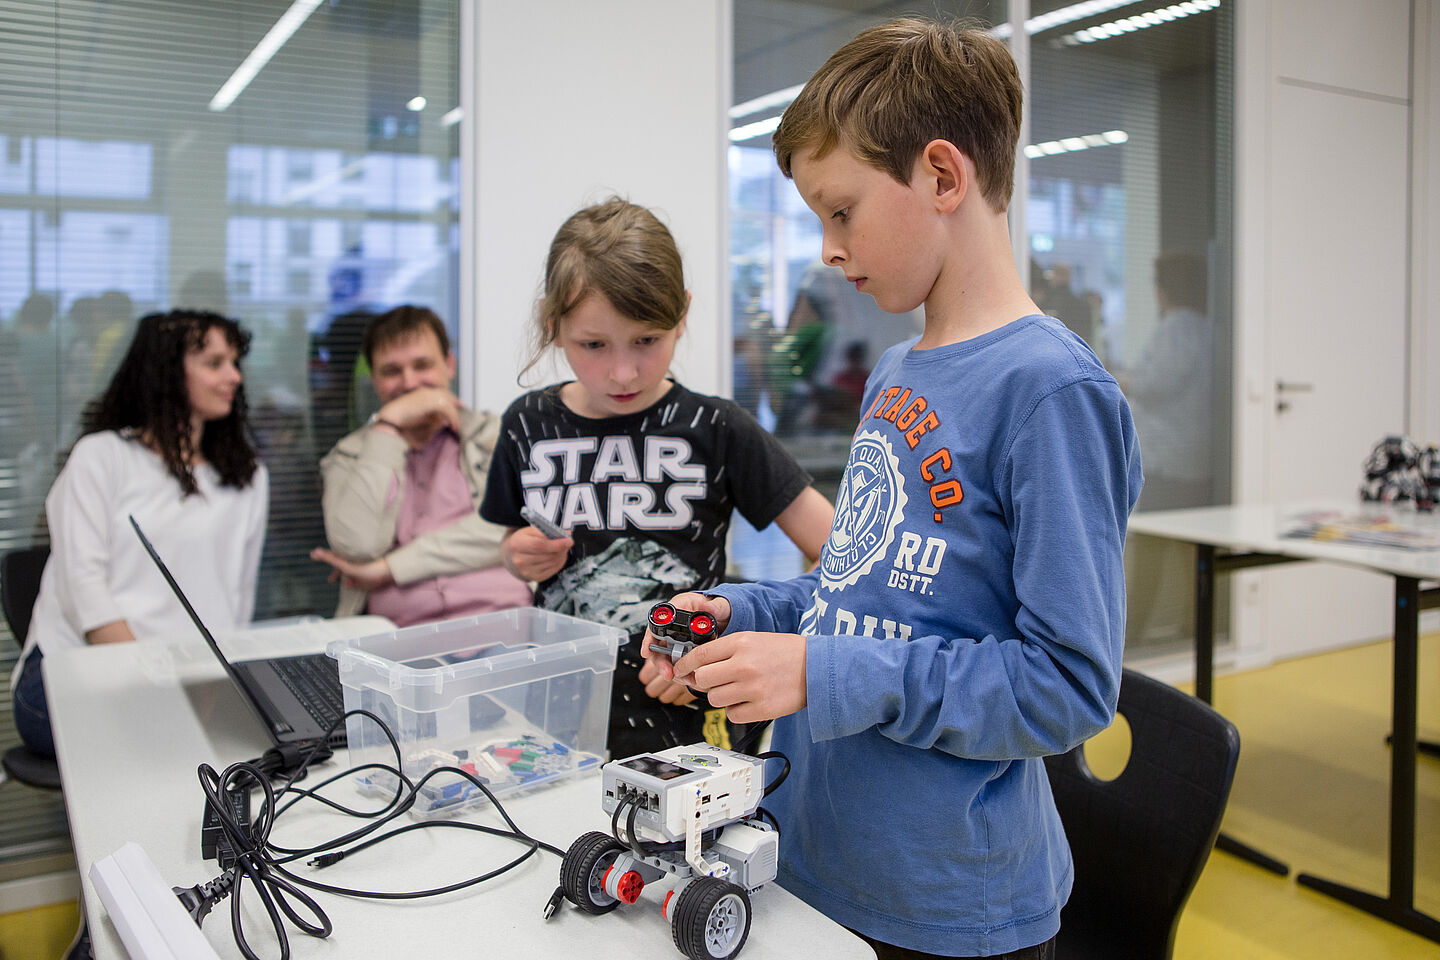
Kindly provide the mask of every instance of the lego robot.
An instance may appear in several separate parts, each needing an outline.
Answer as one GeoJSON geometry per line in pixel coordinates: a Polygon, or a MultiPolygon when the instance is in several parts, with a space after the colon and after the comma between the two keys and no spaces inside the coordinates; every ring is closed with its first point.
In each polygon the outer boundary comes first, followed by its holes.
{"type": "Polygon", "coordinates": [[[1431,511],[1440,497],[1440,451],[1433,445],[1421,449],[1407,437],[1392,435],[1384,438],[1374,446],[1364,462],[1365,478],[1360,490],[1361,500],[1386,502],[1413,501],[1418,510],[1431,511]]]}
{"type": "Polygon", "coordinates": [[[690,960],[722,960],[738,955],[749,933],[752,894],[778,875],[778,832],[757,814],[765,792],[763,759],[703,743],[615,760],[602,767],[603,809],[611,815],[612,833],[590,831],[572,844],[561,863],[560,893],[591,915],[609,913],[622,903],[635,904],[644,886],[668,874],[680,879],[663,899],[662,914],[670,925],[674,943],[690,960]]]}

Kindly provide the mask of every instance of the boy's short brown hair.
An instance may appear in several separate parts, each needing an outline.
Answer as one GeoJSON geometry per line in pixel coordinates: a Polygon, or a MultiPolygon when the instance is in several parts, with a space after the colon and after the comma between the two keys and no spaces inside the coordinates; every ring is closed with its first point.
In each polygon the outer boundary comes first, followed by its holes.
{"type": "Polygon", "coordinates": [[[997,213],[1006,209],[1011,198],[1024,92],[1014,60],[1005,45],[972,22],[945,24],[918,18],[900,18],[865,30],[828,58],[786,110],[772,142],[781,171],[789,178],[794,155],[807,149],[822,157],[841,143],[858,158],[908,185],[914,162],[926,144],[938,138],[950,141],[974,162],[982,195],[997,213]]]}

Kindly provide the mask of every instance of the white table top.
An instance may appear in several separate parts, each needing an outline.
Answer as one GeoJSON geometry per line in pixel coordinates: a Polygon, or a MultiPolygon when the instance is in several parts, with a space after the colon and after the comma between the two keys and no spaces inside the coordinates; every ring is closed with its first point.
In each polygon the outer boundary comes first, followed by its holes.
{"type": "MultiPolygon", "coordinates": [[[[198,642],[182,647],[135,644],[95,647],[45,657],[44,670],[72,834],[85,890],[85,903],[97,960],[117,960],[127,955],[87,877],[90,864],[132,840],[140,843],[169,885],[184,886],[210,881],[218,872],[214,862],[200,860],[199,837],[204,801],[195,770],[202,761],[216,767],[257,756],[269,745],[259,722],[252,717],[216,663],[198,642]]],[[[512,871],[469,890],[418,901],[388,902],[315,894],[336,928],[328,940],[315,940],[292,928],[288,931],[295,958],[381,956],[447,957],[482,952],[510,958],[583,956],[588,960],[680,957],[660,908],[666,879],[645,890],[637,904],[594,917],[564,903],[551,921],[542,919],[542,910],[559,880],[559,857],[541,851],[512,871]]],[[[421,830],[386,842],[315,874],[319,881],[385,890],[421,889],[461,880],[507,862],[523,849],[520,844],[466,831],[421,830]]],[[[772,882],[752,897],[752,926],[741,956],[749,960],[810,956],[872,958],[870,947],[772,882]]],[[[592,773],[501,801],[523,831],[563,849],[585,830],[609,830],[608,818],[600,808],[600,775],[592,773]]],[[[304,804],[284,816],[271,839],[290,847],[351,831],[362,822],[304,804]]],[[[202,931],[221,957],[241,957],[231,938],[228,899],[207,916],[202,931]]],[[[261,907],[248,901],[246,935],[261,956],[279,956],[261,907]]],[[[503,826],[498,815],[476,806],[468,819],[503,826]]],[[[311,775],[315,781],[343,768],[333,760],[311,775]]]]}
{"type": "Polygon", "coordinates": [[[1204,507],[1132,514],[1128,526],[1129,532],[1220,547],[1235,551],[1254,551],[1287,555],[1300,559],[1324,560],[1391,574],[1427,580],[1440,579],[1440,549],[1418,549],[1373,546],[1287,537],[1283,533],[1297,526],[1300,515],[1325,511],[1341,517],[1383,515],[1406,527],[1440,534],[1440,512],[1418,513],[1411,507],[1333,501],[1284,504],[1258,504],[1204,507]]]}

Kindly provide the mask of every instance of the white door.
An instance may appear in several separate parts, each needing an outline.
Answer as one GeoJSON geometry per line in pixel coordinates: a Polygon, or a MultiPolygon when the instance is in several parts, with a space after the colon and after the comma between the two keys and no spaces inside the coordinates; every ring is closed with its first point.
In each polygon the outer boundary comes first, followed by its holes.
{"type": "MultiPolygon", "coordinates": [[[[1269,158],[1265,224],[1266,244],[1265,386],[1271,390],[1263,458],[1265,500],[1276,502],[1332,497],[1357,502],[1363,458],[1382,435],[1403,430],[1407,267],[1408,47],[1407,2],[1388,1],[1362,7],[1367,29],[1389,36],[1389,43],[1369,43],[1373,70],[1356,73],[1357,64],[1306,56],[1289,23],[1271,23],[1275,57],[1269,88],[1269,158]]],[[[1283,658],[1391,634],[1391,579],[1327,565],[1301,564],[1261,572],[1257,594],[1265,646],[1273,657],[1283,658]]],[[[1298,5],[1310,27],[1333,32],[1339,25],[1309,3],[1298,5]]],[[[1343,15],[1355,19],[1357,7],[1343,15]]]]}

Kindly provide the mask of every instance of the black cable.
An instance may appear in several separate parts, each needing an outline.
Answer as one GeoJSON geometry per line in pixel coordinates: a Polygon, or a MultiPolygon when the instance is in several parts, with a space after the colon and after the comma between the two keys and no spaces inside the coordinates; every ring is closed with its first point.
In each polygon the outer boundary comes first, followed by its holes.
{"type": "Polygon", "coordinates": [[[772,721],[765,720],[755,723],[732,749],[737,753],[748,754],[750,750],[759,740],[764,731],[768,728],[772,721]]]}
{"type": "Polygon", "coordinates": [[[758,759],[764,760],[775,759],[783,760],[784,766],[781,772],[774,781],[765,786],[762,797],[767,797],[782,784],[789,774],[791,767],[789,760],[783,753],[776,751],[767,751],[754,756],[758,759]]]}
{"type": "Polygon", "coordinates": [[[229,765],[223,773],[218,773],[208,764],[201,764],[197,771],[207,802],[216,813],[220,825],[230,841],[236,860],[220,877],[208,884],[176,892],[198,923],[218,899],[231,895],[231,925],[237,946],[248,960],[261,960],[249,944],[244,932],[240,906],[244,879],[249,879],[264,907],[279,946],[282,960],[288,960],[290,953],[289,939],[280,912],[306,935],[322,938],[327,937],[333,929],[328,917],[311,896],[277,872],[262,851],[274,822],[272,814],[275,794],[268,778],[259,767],[247,762],[229,765]],[[257,783],[266,795],[266,801],[246,832],[240,827],[223,797],[236,783],[257,783]],[[300,902],[318,923],[313,923],[297,914],[288,897],[300,902]]]}
{"type": "Polygon", "coordinates": [[[636,819],[640,809],[639,801],[632,801],[631,810],[626,823],[626,832],[630,841],[629,846],[636,857],[642,859],[649,855],[646,851],[646,844],[636,835],[636,819]]]}
{"type": "Polygon", "coordinates": [[[619,831],[619,819],[625,806],[632,801],[628,798],[617,798],[616,807],[612,814],[611,823],[611,833],[618,843],[628,846],[628,841],[620,836],[619,831]]]}
{"type": "Polygon", "coordinates": [[[291,949],[281,914],[305,934],[324,939],[334,929],[322,908],[302,887],[334,894],[371,899],[400,900],[436,896],[473,886],[509,871],[541,850],[563,857],[564,851],[524,833],[484,782],[467,771],[449,766],[433,768],[414,783],[402,772],[402,748],[384,720],[367,710],[348,711],[322,738],[292,750],[273,750],[255,761],[232,764],[219,774],[207,763],[196,769],[207,801],[235,855],[234,863],[213,881],[187,888],[173,888],[182,905],[199,924],[215,903],[230,895],[232,931],[237,945],[247,960],[261,960],[249,944],[243,929],[240,892],[247,878],[256,889],[280,948],[280,960],[288,960],[291,949]],[[321,869],[405,832],[440,827],[473,830],[523,843],[525,850],[508,863],[475,877],[436,888],[417,891],[367,891],[320,883],[285,868],[296,860],[313,855],[310,865],[321,869]],[[424,783],[441,774],[457,774],[484,793],[509,829],[449,820],[432,820],[408,824],[383,833],[376,833],[414,806],[424,783]],[[330,756],[326,742],[336,726],[350,716],[362,716],[376,723],[389,741],[395,766],[376,762],[352,767],[305,789],[294,786],[315,760],[330,756]],[[372,821],[366,825],[308,848],[285,848],[269,840],[278,817],[303,800],[313,800],[345,815],[372,821]],[[357,810],[319,794],[320,789],[363,770],[382,770],[395,777],[395,794],[378,810],[357,810]],[[224,799],[229,790],[261,788],[265,796],[247,831],[224,799]],[[278,792],[270,779],[277,774],[285,779],[278,792]],[[300,915],[292,901],[303,907],[310,919],[300,915]]]}

